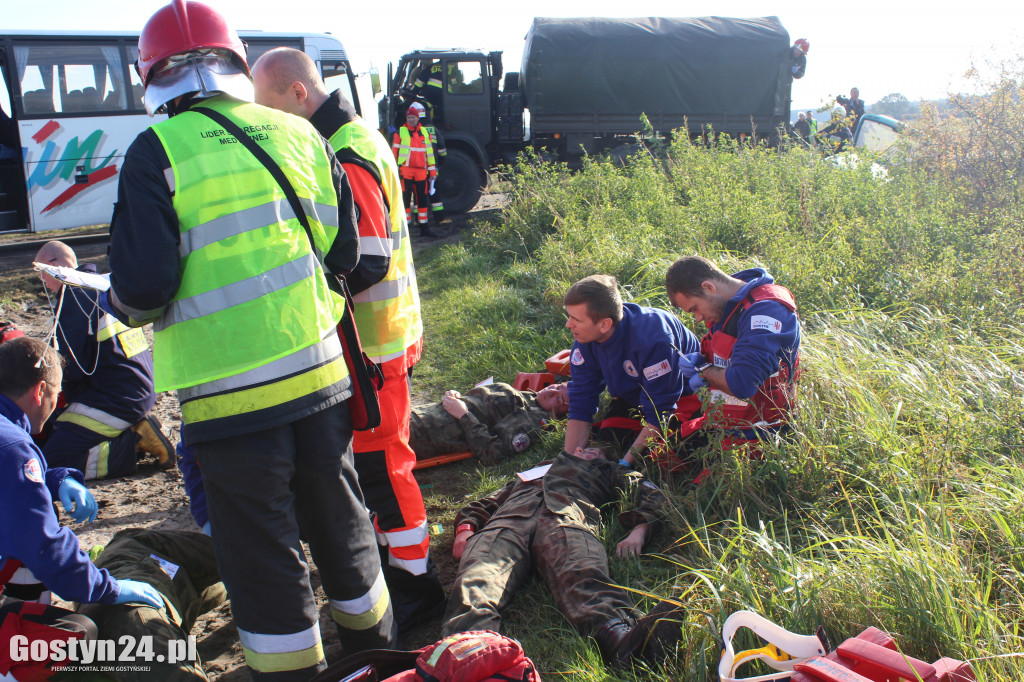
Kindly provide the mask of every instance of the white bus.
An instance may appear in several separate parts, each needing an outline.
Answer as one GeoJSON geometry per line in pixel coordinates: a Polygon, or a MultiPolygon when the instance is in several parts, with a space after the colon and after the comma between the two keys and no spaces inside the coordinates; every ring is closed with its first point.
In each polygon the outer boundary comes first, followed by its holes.
{"type": "MultiPolygon", "coordinates": [[[[142,104],[143,87],[133,67],[138,55],[138,33],[68,32],[18,32],[0,33],[0,199],[0,231],[39,231],[109,223],[116,196],[117,178],[126,149],[141,131],[164,115],[149,118],[142,104]]],[[[247,43],[249,64],[271,48],[287,46],[305,51],[318,65],[330,91],[338,88],[360,110],[355,78],[343,45],[333,36],[321,34],[274,34],[240,30],[239,35],[247,43]]]]}

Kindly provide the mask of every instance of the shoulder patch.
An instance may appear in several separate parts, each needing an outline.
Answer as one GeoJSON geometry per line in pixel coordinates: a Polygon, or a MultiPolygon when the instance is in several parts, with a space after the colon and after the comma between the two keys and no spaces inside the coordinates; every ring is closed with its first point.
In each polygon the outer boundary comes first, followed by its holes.
{"type": "Polygon", "coordinates": [[[755,315],[751,317],[751,329],[756,330],[763,329],[777,334],[782,331],[782,322],[770,316],[760,315],[755,315]]]}
{"type": "Polygon", "coordinates": [[[638,371],[630,360],[626,360],[623,364],[623,368],[626,374],[634,378],[638,378],[638,371]]]}
{"type": "Polygon", "coordinates": [[[650,381],[670,373],[671,371],[671,366],[667,360],[661,360],[663,361],[647,367],[643,370],[645,378],[650,381]]]}
{"type": "Polygon", "coordinates": [[[43,479],[42,468],[37,458],[31,457],[24,465],[24,474],[27,479],[36,483],[43,483],[43,479]]]}
{"type": "Polygon", "coordinates": [[[512,437],[511,443],[513,448],[516,452],[522,452],[530,446],[530,437],[525,433],[519,433],[512,437]]]}
{"type": "Polygon", "coordinates": [[[576,365],[582,365],[584,362],[580,349],[577,348],[573,350],[571,357],[571,364],[576,365]]]}

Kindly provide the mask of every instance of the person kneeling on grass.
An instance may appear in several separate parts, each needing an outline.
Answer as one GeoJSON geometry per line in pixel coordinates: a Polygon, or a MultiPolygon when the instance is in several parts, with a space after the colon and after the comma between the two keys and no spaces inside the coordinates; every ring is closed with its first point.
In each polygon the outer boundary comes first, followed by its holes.
{"type": "MultiPolygon", "coordinates": [[[[84,487],[81,473],[72,469],[50,467],[29,434],[38,432],[55,407],[62,380],[61,358],[54,350],[38,339],[20,337],[0,344],[0,589],[0,634],[19,633],[29,647],[39,640],[52,643],[46,649],[52,652],[59,642],[96,637],[96,625],[86,617],[50,605],[49,589],[57,592],[62,598],[80,602],[109,604],[144,603],[160,609],[164,600],[150,585],[129,579],[119,580],[95,566],[81,549],[74,533],[59,523],[53,502],[58,499],[76,522],[92,522],[99,509],[92,494],[84,487]]],[[[20,655],[21,648],[0,646],[0,675],[22,680],[32,675],[48,675],[50,660],[38,661],[20,655]]]]}
{"type": "Polygon", "coordinates": [[[591,447],[570,454],[563,451],[555,458],[521,475],[499,490],[459,511],[453,555],[461,560],[445,616],[442,637],[469,630],[500,630],[500,610],[506,607],[531,574],[535,564],[561,612],[584,635],[595,639],[605,660],[614,665],[627,665],[634,656],[651,662],[664,658],[680,637],[682,608],[663,600],[647,615],[637,620],[625,590],[615,585],[609,574],[608,558],[599,535],[602,508],[625,497],[635,500],[635,509],[619,514],[618,521],[630,534],[616,546],[618,557],[638,556],[667,505],[665,494],[641,474],[608,458],[604,449],[591,447]]]}

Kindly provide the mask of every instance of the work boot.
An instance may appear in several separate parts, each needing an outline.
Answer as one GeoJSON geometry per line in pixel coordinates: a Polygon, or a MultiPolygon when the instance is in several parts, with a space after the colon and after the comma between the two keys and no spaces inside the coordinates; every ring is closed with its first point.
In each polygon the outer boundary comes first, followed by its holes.
{"type": "Polygon", "coordinates": [[[173,468],[176,462],[174,451],[174,447],[162,431],[160,422],[154,415],[148,415],[130,428],[140,438],[136,444],[136,453],[147,453],[156,457],[159,468],[166,470],[173,468]]]}
{"type": "Polygon", "coordinates": [[[681,627],[683,608],[669,601],[662,601],[632,626],[624,620],[613,620],[602,625],[593,635],[605,660],[611,665],[619,667],[628,667],[634,657],[652,663],[659,663],[672,653],[682,634],[681,627]]]}
{"type": "Polygon", "coordinates": [[[442,615],[447,605],[447,599],[432,560],[429,560],[427,573],[415,575],[386,563],[386,558],[382,568],[391,598],[398,634],[404,634],[418,625],[431,619],[442,615]]]}

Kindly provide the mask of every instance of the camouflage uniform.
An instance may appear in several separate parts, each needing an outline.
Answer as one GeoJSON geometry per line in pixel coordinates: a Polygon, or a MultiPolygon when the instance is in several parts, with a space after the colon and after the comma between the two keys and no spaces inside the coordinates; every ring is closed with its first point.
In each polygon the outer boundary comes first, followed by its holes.
{"type": "Polygon", "coordinates": [[[484,465],[492,465],[523,451],[535,441],[538,434],[551,418],[551,413],[538,406],[535,392],[519,392],[507,383],[495,383],[472,389],[462,396],[470,412],[458,420],[446,412],[442,404],[438,403],[413,409],[410,426],[410,444],[420,460],[443,454],[471,450],[484,465]]]}
{"type": "Polygon", "coordinates": [[[608,460],[586,460],[561,452],[543,478],[525,483],[517,478],[498,491],[464,508],[457,516],[456,525],[469,524],[477,530],[467,543],[449,600],[442,637],[467,630],[500,630],[500,612],[529,577],[534,562],[555,600],[556,606],[583,635],[591,634],[603,624],[621,619],[633,625],[633,606],[624,589],[614,586],[609,574],[607,553],[598,535],[602,522],[600,508],[623,499],[635,501],[635,509],[618,514],[619,523],[628,531],[642,523],[655,524],[668,501],[662,492],[641,474],[608,460]]]}
{"type": "MultiPolygon", "coordinates": [[[[118,643],[126,634],[132,637],[152,636],[153,655],[167,655],[168,641],[186,639],[197,617],[223,603],[227,595],[218,572],[211,539],[202,533],[138,529],[127,529],[114,536],[95,562],[98,567],[105,568],[118,579],[138,580],[152,585],[166,600],[164,608],[159,610],[138,604],[120,605],[86,604],[77,609],[96,623],[100,639],[111,639],[118,643]],[[168,562],[162,568],[154,556],[168,562]]],[[[158,679],[175,682],[194,682],[208,679],[197,656],[195,661],[184,660],[174,664],[154,660],[140,665],[147,670],[109,672],[117,681],[128,681],[158,679]]]]}

